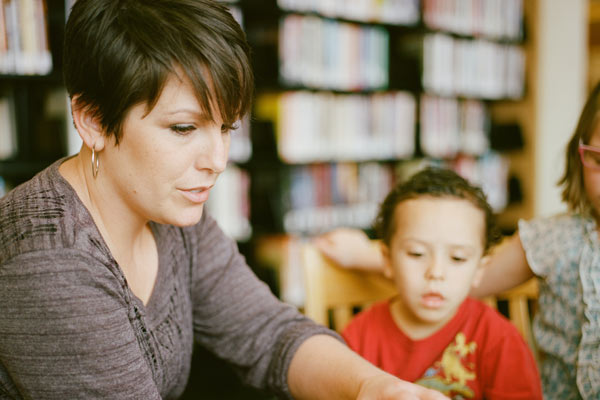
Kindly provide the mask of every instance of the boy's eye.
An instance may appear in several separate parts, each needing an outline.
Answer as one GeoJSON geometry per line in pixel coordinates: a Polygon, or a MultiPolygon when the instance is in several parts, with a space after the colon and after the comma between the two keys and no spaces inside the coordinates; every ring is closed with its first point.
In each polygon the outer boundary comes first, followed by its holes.
{"type": "Polygon", "coordinates": [[[170,129],[174,132],[181,135],[184,135],[196,129],[194,125],[188,124],[178,124],[170,126],[170,129]]]}
{"type": "Polygon", "coordinates": [[[413,251],[409,251],[407,252],[410,257],[418,258],[423,256],[423,252],[413,251]]]}

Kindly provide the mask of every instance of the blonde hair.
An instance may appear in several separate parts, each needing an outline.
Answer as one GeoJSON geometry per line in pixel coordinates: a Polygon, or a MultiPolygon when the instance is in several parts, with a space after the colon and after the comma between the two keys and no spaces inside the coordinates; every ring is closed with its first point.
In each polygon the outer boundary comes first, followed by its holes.
{"type": "Polygon", "coordinates": [[[593,210],[591,204],[586,196],[583,178],[583,169],[578,150],[580,142],[587,145],[598,123],[598,116],[600,109],[600,83],[598,83],[591,92],[584,106],[582,111],[574,133],[569,142],[566,149],[566,164],[564,174],[557,184],[562,187],[562,199],[567,205],[571,211],[587,216],[591,216],[593,210]]]}

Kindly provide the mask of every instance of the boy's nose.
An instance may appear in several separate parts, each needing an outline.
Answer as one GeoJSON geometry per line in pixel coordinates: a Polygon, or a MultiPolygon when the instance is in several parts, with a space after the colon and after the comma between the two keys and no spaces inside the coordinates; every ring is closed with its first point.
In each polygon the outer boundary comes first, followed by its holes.
{"type": "Polygon", "coordinates": [[[426,279],[431,280],[443,280],[445,277],[445,267],[443,261],[438,257],[434,257],[431,261],[425,275],[426,279]]]}

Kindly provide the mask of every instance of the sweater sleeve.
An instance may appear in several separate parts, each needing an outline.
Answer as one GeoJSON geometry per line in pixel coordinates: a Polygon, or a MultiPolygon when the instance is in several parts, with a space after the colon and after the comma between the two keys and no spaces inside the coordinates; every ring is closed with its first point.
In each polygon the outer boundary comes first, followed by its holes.
{"type": "Polygon", "coordinates": [[[497,339],[496,343],[490,345],[482,355],[483,391],[483,398],[490,400],[542,400],[541,382],[535,359],[528,346],[514,326],[509,321],[502,321],[504,326],[497,326],[494,333],[489,334],[497,339]]]}
{"type": "Polygon", "coordinates": [[[89,399],[105,398],[140,399],[160,399],[159,393],[135,336],[120,288],[107,268],[97,260],[73,250],[62,250],[25,253],[0,265],[0,398],[89,399]]]}
{"type": "Polygon", "coordinates": [[[341,340],[338,335],[326,328],[318,325],[302,315],[293,307],[283,303],[273,296],[268,287],[256,277],[238,252],[236,243],[224,235],[211,218],[207,217],[203,223],[193,260],[192,293],[194,312],[194,328],[196,341],[232,365],[245,383],[258,388],[268,389],[286,398],[291,398],[287,384],[287,372],[291,361],[300,344],[309,337],[316,334],[324,334],[331,335],[341,340]]]}

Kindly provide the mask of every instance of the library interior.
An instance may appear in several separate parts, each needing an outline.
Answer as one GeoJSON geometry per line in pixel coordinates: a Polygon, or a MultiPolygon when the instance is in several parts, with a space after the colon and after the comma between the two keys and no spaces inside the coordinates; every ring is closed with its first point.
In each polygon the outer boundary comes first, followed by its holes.
{"type": "MultiPolygon", "coordinates": [[[[228,164],[211,193],[205,208],[227,235],[233,238],[256,275],[282,300],[304,311],[308,306],[306,261],[317,259],[304,250],[314,237],[341,227],[356,228],[375,238],[372,226],[380,204],[394,185],[426,166],[447,167],[483,190],[505,236],[516,232],[519,220],[566,212],[558,183],[565,168],[564,151],[587,97],[600,78],[600,0],[551,1],[547,0],[230,0],[224,2],[243,29],[251,49],[255,91],[252,108],[232,134],[228,164]]],[[[74,125],[62,74],[62,53],[66,19],[75,0],[0,0],[0,198],[60,158],[78,153],[83,143],[74,125]]],[[[195,348],[190,379],[183,398],[246,399],[273,399],[270,395],[243,386],[227,366],[207,349],[195,348]]],[[[513,312],[505,298],[496,307],[505,314],[513,312]]],[[[535,310],[535,292],[525,303],[535,310]]]]}

